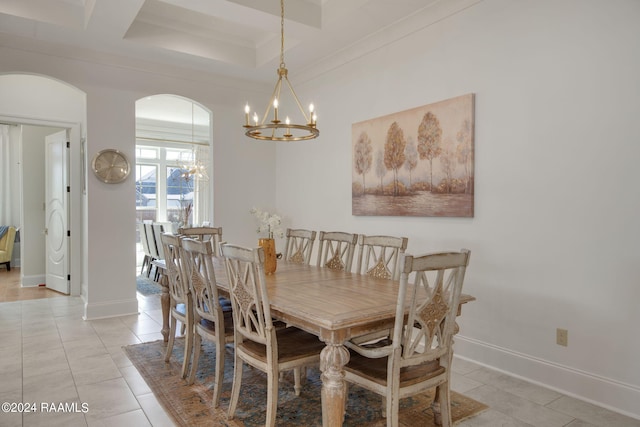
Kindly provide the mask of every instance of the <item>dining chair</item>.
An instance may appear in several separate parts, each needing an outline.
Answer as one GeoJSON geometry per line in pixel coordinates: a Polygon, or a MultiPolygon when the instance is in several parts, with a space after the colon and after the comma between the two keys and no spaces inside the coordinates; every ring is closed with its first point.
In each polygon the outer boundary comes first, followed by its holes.
{"type": "MultiPolygon", "coordinates": [[[[384,236],[369,236],[360,234],[358,237],[358,251],[356,272],[360,274],[365,274],[373,277],[398,281],[400,274],[399,262],[407,247],[408,239],[404,237],[384,236]]],[[[393,331],[388,329],[384,329],[353,338],[352,341],[359,344],[390,337],[393,331]]]]}
{"type": "Polygon", "coordinates": [[[320,231],[318,239],[319,243],[317,265],[333,269],[340,270],[351,271],[358,235],[344,232],[328,232],[320,231]]]}
{"type": "Polygon", "coordinates": [[[278,398],[279,374],[282,371],[294,370],[295,394],[300,395],[300,367],[318,364],[324,344],[315,336],[295,327],[274,328],[272,320],[264,270],[264,250],[260,248],[251,249],[233,245],[223,244],[220,249],[225,260],[233,309],[235,339],[234,376],[228,412],[228,418],[233,420],[238,402],[241,387],[243,366],[245,363],[266,373],[267,379],[267,405],[265,425],[270,426],[275,425],[278,398]]]}
{"type": "Polygon", "coordinates": [[[404,237],[384,236],[376,236],[358,235],[358,252],[356,272],[360,274],[366,274],[374,277],[395,280],[399,280],[400,270],[398,267],[398,261],[407,248],[408,239],[404,237]]]}
{"type": "Polygon", "coordinates": [[[185,345],[181,372],[182,378],[186,378],[192,352],[193,330],[193,304],[187,279],[184,270],[184,264],[181,251],[182,237],[167,233],[161,234],[161,240],[165,257],[165,273],[168,279],[170,302],[170,324],[169,337],[165,355],[165,362],[169,362],[173,349],[177,327],[178,320],[184,325],[183,332],[185,336],[185,345]]]}
{"type": "Polygon", "coordinates": [[[219,245],[222,240],[222,227],[215,227],[204,226],[200,227],[180,227],[178,230],[178,234],[186,237],[203,241],[213,240],[213,249],[215,256],[219,256],[219,245]]]}
{"type": "Polygon", "coordinates": [[[315,231],[300,229],[292,229],[288,228],[286,231],[285,260],[295,263],[309,265],[316,235],[315,231]]]}
{"type": "Polygon", "coordinates": [[[456,319],[463,282],[470,255],[468,250],[464,249],[459,252],[446,252],[417,256],[405,255],[400,262],[401,270],[394,328],[391,342],[382,346],[358,345],[350,341],[345,344],[350,350],[350,359],[345,368],[345,380],[383,396],[383,408],[386,415],[388,427],[398,426],[399,400],[436,387],[436,398],[432,405],[436,421],[446,427],[451,426],[450,389],[451,362],[453,353],[453,335],[457,332],[456,319]]]}
{"type": "Polygon", "coordinates": [[[184,238],[182,242],[184,269],[189,285],[190,292],[193,303],[193,322],[194,328],[193,357],[187,383],[189,385],[193,384],[198,366],[201,350],[202,339],[215,343],[215,370],[213,390],[213,406],[218,407],[224,375],[225,351],[226,344],[233,343],[234,338],[232,312],[230,302],[219,297],[213,262],[213,252],[212,240],[200,241],[194,239],[184,238]]]}

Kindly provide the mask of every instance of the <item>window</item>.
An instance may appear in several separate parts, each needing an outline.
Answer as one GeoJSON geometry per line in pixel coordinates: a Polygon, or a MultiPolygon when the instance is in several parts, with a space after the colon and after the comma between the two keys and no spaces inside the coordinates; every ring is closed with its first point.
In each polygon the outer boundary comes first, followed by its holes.
{"type": "Polygon", "coordinates": [[[136,148],[136,206],[138,222],[148,221],[157,222],[169,222],[178,226],[186,224],[199,224],[208,220],[207,209],[207,190],[208,186],[202,174],[198,174],[199,169],[197,165],[200,157],[206,157],[209,153],[207,147],[197,147],[190,144],[182,144],[181,148],[175,142],[168,147],[158,141],[155,146],[142,145],[146,141],[140,141],[136,148]]]}
{"type": "Polygon", "coordinates": [[[170,95],[156,95],[136,101],[136,209],[138,222],[146,221],[172,223],[174,231],[183,224],[201,224],[205,222],[213,223],[209,176],[210,153],[209,149],[210,137],[210,113],[192,101],[178,96],[170,95]]]}

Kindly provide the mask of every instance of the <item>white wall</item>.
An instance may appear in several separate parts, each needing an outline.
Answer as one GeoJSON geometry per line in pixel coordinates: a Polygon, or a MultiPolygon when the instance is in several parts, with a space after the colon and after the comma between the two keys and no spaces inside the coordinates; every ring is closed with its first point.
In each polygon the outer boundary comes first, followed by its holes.
{"type": "Polygon", "coordinates": [[[278,146],[276,171],[277,207],[292,227],[409,236],[409,254],[466,247],[473,251],[464,291],[478,298],[463,309],[456,349],[458,354],[640,418],[640,341],[638,337],[640,289],[636,267],[640,262],[638,214],[640,199],[635,170],[640,151],[635,123],[640,115],[640,52],[636,44],[640,37],[640,3],[636,1],[533,1],[487,0],[354,60],[296,88],[303,102],[314,101],[318,110],[321,135],[316,141],[278,146]],[[356,217],[351,215],[351,124],[467,93],[475,93],[475,218],[356,217]],[[555,344],[556,328],[568,328],[569,344],[566,348],[555,344]]]}

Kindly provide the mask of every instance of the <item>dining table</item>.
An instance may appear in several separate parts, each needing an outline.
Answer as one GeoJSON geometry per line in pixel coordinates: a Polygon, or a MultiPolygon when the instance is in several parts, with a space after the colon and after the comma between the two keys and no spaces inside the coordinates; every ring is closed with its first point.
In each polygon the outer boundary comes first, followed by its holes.
{"type": "MultiPolygon", "coordinates": [[[[320,355],[322,416],[323,427],[343,426],[347,388],[344,379],[344,366],[349,362],[349,351],[344,343],[350,339],[386,329],[392,329],[395,318],[399,283],[395,281],[318,266],[300,264],[279,260],[275,274],[266,275],[266,284],[271,313],[274,318],[318,336],[326,344],[320,355]]],[[[224,259],[214,256],[214,265],[217,285],[220,291],[228,294],[229,285],[224,259]]],[[[168,338],[168,299],[166,312],[163,304],[163,335],[168,338]]],[[[472,296],[462,293],[458,309],[458,316],[463,305],[476,299],[472,296]]],[[[161,280],[163,295],[168,293],[168,285],[164,274],[161,280]]]]}

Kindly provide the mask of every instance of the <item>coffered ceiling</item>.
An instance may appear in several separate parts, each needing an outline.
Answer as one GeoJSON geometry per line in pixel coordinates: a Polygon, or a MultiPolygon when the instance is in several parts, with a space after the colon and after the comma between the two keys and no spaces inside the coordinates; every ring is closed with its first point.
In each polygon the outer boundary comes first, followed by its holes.
{"type": "MultiPolygon", "coordinates": [[[[0,0],[0,45],[12,48],[43,52],[48,54],[102,61],[137,61],[149,64],[176,66],[259,82],[273,82],[279,62],[280,46],[280,2],[276,0],[0,0]]],[[[306,73],[307,77],[397,39],[483,0],[285,0],[285,63],[292,73],[306,73]]]]}

